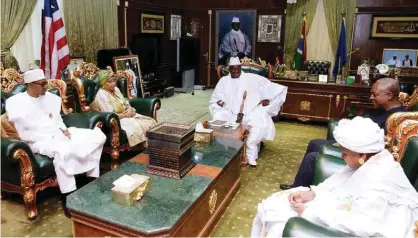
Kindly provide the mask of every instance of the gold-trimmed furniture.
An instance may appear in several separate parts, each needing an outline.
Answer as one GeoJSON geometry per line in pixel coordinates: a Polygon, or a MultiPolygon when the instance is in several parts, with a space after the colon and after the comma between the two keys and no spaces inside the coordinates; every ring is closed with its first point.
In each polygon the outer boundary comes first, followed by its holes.
{"type": "MultiPolygon", "coordinates": [[[[36,203],[37,192],[49,187],[59,186],[58,185],[53,164],[53,159],[40,154],[36,154],[32,152],[29,145],[22,141],[20,139],[13,124],[7,118],[7,114],[4,109],[8,98],[17,93],[26,91],[26,85],[17,82],[13,88],[5,87],[9,92],[2,91],[1,97],[2,99],[2,114],[1,118],[2,126],[1,149],[1,184],[2,198],[7,192],[18,193],[23,195],[24,202],[27,208],[27,215],[29,219],[35,219],[38,214],[36,203]]],[[[73,110],[66,106],[67,101],[66,92],[66,83],[61,80],[48,80],[49,91],[62,97],[62,108],[61,112],[64,123],[69,127],[89,128],[93,129],[94,127],[105,128],[110,120],[118,117],[113,113],[72,113],[73,110]]]]}
{"type": "MultiPolygon", "coordinates": [[[[97,76],[100,69],[92,63],[82,63],[75,71],[71,72],[71,80],[73,85],[76,89],[76,112],[89,112],[93,111],[90,107],[90,105],[94,100],[97,93],[100,87],[97,76]]],[[[118,77],[117,84],[122,93],[128,99],[130,104],[139,114],[151,117],[157,120],[157,112],[161,105],[159,98],[136,98],[132,95],[129,94],[129,89],[132,85],[130,78],[125,78],[123,72],[117,72],[118,77]]],[[[105,145],[104,150],[106,153],[110,154],[113,160],[118,160],[120,152],[132,149],[129,145],[125,131],[121,129],[119,118],[114,118],[109,122],[111,127],[107,128],[111,135],[105,145]]]]}
{"type": "MultiPolygon", "coordinates": [[[[272,70],[272,66],[270,64],[266,64],[266,62],[259,59],[259,63],[254,62],[252,59],[247,58],[243,58],[241,61],[241,70],[247,73],[252,73],[257,74],[261,76],[263,76],[269,79],[273,78],[272,70]]],[[[217,68],[217,74],[218,80],[222,77],[228,75],[229,73],[227,66],[223,65],[219,65],[217,68]]]]}

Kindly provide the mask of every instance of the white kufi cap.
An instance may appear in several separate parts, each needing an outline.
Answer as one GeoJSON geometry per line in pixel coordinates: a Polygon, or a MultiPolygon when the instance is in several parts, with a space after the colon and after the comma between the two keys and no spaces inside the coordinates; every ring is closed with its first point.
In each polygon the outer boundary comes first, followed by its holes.
{"type": "Polygon", "coordinates": [[[241,63],[238,57],[231,57],[229,61],[229,66],[234,65],[241,65],[241,63]]]}
{"type": "Polygon", "coordinates": [[[356,117],[352,120],[344,119],[340,120],[333,133],[335,139],[339,145],[351,151],[359,153],[377,153],[385,149],[384,134],[384,130],[379,127],[378,125],[368,118],[356,117]]]}
{"type": "Polygon", "coordinates": [[[233,23],[239,23],[240,21],[238,17],[233,17],[232,22],[233,23]]]}
{"type": "Polygon", "coordinates": [[[34,70],[30,70],[24,73],[24,82],[26,83],[30,83],[44,79],[45,79],[45,76],[43,70],[39,69],[32,69],[34,70]]]}

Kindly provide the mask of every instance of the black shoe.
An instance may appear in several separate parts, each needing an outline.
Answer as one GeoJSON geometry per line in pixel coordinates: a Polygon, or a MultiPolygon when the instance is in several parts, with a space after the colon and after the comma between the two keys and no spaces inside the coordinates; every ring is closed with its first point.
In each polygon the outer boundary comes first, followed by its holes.
{"type": "Polygon", "coordinates": [[[284,184],[280,184],[280,186],[279,186],[281,190],[287,190],[293,188],[293,185],[284,184]]]}
{"type": "Polygon", "coordinates": [[[62,203],[62,207],[64,211],[64,213],[67,218],[71,218],[71,215],[66,205],[67,197],[67,196],[71,194],[73,192],[69,192],[69,193],[62,194],[60,195],[60,199],[62,203]]]}

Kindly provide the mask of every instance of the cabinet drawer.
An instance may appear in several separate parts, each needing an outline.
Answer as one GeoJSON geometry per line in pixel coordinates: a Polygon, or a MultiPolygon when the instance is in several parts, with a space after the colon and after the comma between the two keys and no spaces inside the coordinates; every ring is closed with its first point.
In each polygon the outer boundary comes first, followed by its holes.
{"type": "Polygon", "coordinates": [[[315,120],[327,121],[330,119],[331,115],[333,95],[331,94],[320,94],[297,92],[288,92],[285,104],[284,103],[281,115],[288,117],[296,118],[303,121],[307,121],[312,119],[315,120]]]}

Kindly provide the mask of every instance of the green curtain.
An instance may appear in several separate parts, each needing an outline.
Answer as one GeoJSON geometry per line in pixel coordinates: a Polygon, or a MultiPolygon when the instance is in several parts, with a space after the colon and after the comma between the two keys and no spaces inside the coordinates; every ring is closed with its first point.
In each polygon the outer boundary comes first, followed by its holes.
{"type": "Polygon", "coordinates": [[[290,68],[293,64],[294,59],[297,46],[300,37],[303,20],[303,12],[306,11],[306,19],[307,23],[306,30],[306,35],[308,34],[312,21],[316,11],[318,0],[300,0],[295,4],[287,4],[286,14],[285,35],[285,44],[284,42],[285,50],[285,56],[284,63],[286,64],[286,68],[290,68]]]}
{"type": "Polygon", "coordinates": [[[13,45],[19,36],[29,19],[36,5],[37,0],[1,0],[1,56],[4,68],[14,68],[18,70],[19,68],[17,61],[13,56],[10,51],[10,49],[13,45]]]}
{"type": "Polygon", "coordinates": [[[323,0],[324,2],[325,15],[327,23],[330,40],[332,49],[335,55],[338,45],[339,36],[341,28],[342,16],[342,12],[345,11],[346,13],[345,20],[346,18],[346,35],[347,53],[351,51],[351,46],[353,26],[356,8],[356,0],[323,0]]]}
{"type": "Polygon", "coordinates": [[[87,62],[91,62],[96,63],[97,51],[101,49],[116,48],[119,46],[118,29],[117,2],[114,0],[64,0],[64,17],[68,43],[71,56],[85,56],[87,62]]]}

